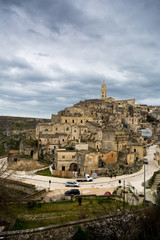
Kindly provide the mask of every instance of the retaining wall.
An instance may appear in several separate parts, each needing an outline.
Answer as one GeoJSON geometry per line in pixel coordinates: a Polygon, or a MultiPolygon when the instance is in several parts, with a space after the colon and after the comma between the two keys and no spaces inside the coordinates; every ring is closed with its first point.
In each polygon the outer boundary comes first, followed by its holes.
{"type": "Polygon", "coordinates": [[[45,240],[70,240],[75,233],[77,232],[78,226],[81,226],[84,230],[88,230],[89,228],[94,229],[101,230],[103,234],[103,235],[106,234],[107,237],[107,232],[105,233],[105,228],[104,226],[106,225],[110,218],[113,218],[113,216],[104,216],[100,218],[87,219],[78,221],[69,222],[69,223],[55,225],[33,229],[22,230],[16,231],[11,231],[1,232],[0,235],[0,239],[11,240],[45,240]]]}
{"type": "Polygon", "coordinates": [[[0,157],[0,173],[1,173],[5,172],[8,166],[8,157],[0,157]]]}
{"type": "Polygon", "coordinates": [[[35,185],[26,183],[19,181],[13,180],[6,178],[1,178],[0,176],[0,182],[4,184],[5,184],[6,187],[11,188],[25,192],[29,194],[31,194],[35,193],[36,189],[35,190],[35,185]]]}

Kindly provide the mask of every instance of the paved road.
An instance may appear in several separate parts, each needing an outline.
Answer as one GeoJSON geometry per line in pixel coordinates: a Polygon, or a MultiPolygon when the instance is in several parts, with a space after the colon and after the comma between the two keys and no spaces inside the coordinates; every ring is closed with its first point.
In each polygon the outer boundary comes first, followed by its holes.
{"type": "MultiPolygon", "coordinates": [[[[84,190],[90,188],[90,189],[95,188],[100,189],[102,188],[108,190],[118,186],[119,185],[119,180],[121,180],[121,184],[123,185],[125,181],[125,185],[129,184],[134,187],[136,192],[139,193],[143,193],[143,189],[142,184],[144,181],[144,168],[141,169],[141,170],[136,173],[132,174],[114,177],[112,179],[108,177],[99,177],[92,182],[88,182],[80,183],[80,189],[84,190]]],[[[50,190],[57,190],[59,189],[60,191],[66,189],[64,184],[67,180],[63,178],[49,177],[37,175],[33,173],[34,174],[27,174],[24,172],[19,172],[19,174],[11,174],[10,178],[21,181],[34,184],[37,188],[38,189],[50,188],[50,190]],[[49,184],[49,180],[51,180],[51,184],[49,184]]],[[[156,149],[156,145],[152,145],[154,146],[149,147],[147,156],[148,162],[148,163],[145,168],[146,168],[145,174],[146,176],[146,180],[148,180],[153,174],[156,171],[160,168],[154,160],[154,153],[156,149]]]]}

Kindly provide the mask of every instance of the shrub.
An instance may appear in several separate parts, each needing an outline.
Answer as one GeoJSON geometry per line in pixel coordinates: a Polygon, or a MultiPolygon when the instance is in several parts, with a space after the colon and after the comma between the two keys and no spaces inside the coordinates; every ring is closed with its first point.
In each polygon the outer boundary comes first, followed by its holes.
{"type": "Polygon", "coordinates": [[[29,201],[31,202],[27,202],[27,208],[30,209],[34,209],[32,208],[36,207],[37,203],[34,201],[29,201]]]}
{"type": "Polygon", "coordinates": [[[90,238],[89,234],[80,227],[82,226],[78,226],[78,229],[76,233],[72,239],[73,240],[89,240],[90,238]]]}

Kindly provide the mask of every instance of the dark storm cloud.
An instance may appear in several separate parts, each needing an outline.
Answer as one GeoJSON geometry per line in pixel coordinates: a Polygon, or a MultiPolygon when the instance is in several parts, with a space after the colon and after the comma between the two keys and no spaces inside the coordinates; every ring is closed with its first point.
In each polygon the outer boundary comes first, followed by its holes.
{"type": "Polygon", "coordinates": [[[2,1],[3,4],[11,7],[16,6],[21,10],[22,9],[33,21],[37,21],[38,25],[41,22],[48,28],[58,33],[60,33],[60,29],[64,28],[63,27],[63,26],[70,25],[78,27],[85,24],[85,17],[82,10],[79,9],[72,4],[72,1],[66,0],[61,1],[57,0],[34,0],[22,1],[18,0],[16,1],[2,1]]]}
{"type": "Polygon", "coordinates": [[[159,29],[160,21],[160,1],[144,0],[140,1],[124,0],[88,0],[84,1],[78,0],[30,0],[26,1],[16,0],[0,0],[0,72],[0,82],[1,86],[0,91],[0,115],[46,116],[50,117],[50,114],[54,113],[81,100],[100,97],[100,90],[103,80],[106,80],[108,95],[118,99],[136,98],[136,103],[160,104],[159,90],[160,90],[159,78],[160,74],[160,33],[159,29]]]}

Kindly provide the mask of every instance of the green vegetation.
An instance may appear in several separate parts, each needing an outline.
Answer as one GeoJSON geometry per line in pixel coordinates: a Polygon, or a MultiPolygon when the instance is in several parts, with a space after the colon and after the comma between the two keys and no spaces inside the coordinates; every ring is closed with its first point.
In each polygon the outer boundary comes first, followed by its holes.
{"type": "Polygon", "coordinates": [[[10,150],[9,149],[15,150],[19,150],[19,148],[20,140],[18,139],[11,138],[14,136],[10,137],[8,137],[1,134],[0,135],[0,155],[2,156],[6,154],[6,152],[7,154],[6,149],[10,150]]]}
{"type": "Polygon", "coordinates": [[[45,169],[43,170],[37,171],[36,174],[39,175],[45,176],[49,176],[53,177],[53,174],[52,176],[49,170],[50,169],[45,169]]]}
{"type": "MultiPolygon", "coordinates": [[[[120,212],[123,207],[123,203],[106,197],[96,198],[89,199],[86,198],[82,200],[82,204],[80,207],[77,199],[74,201],[70,201],[47,203],[36,203],[14,204],[10,204],[9,208],[13,215],[18,217],[14,226],[13,230],[25,229],[30,228],[34,228],[44,226],[78,220],[87,218],[91,218],[115,213],[115,210],[120,212]]],[[[130,208],[126,203],[126,209],[130,208]]]]}
{"type": "MultiPolygon", "coordinates": [[[[54,176],[52,175],[51,174],[49,169],[45,169],[43,170],[37,171],[36,174],[39,175],[46,176],[55,177],[55,175],[54,176]]],[[[61,176],[60,176],[56,176],[58,178],[65,178],[61,176]]],[[[70,179],[70,177],[64,177],[67,179],[67,178],[70,179]]]]}
{"type": "Polygon", "coordinates": [[[38,159],[38,162],[47,164],[51,165],[49,164],[53,163],[53,161],[42,159],[38,159]]]}
{"type": "MultiPolygon", "coordinates": [[[[126,215],[127,211],[137,210],[143,206],[129,206],[126,202],[123,206],[123,202],[114,200],[110,197],[103,196],[103,197],[86,197],[82,199],[82,206],[79,205],[78,198],[73,201],[66,201],[46,203],[42,203],[35,201],[30,201],[26,203],[18,202],[13,203],[18,199],[23,201],[24,197],[24,194],[18,191],[14,191],[12,192],[8,189],[1,185],[0,206],[0,222],[12,223],[15,222],[14,226],[9,230],[17,230],[41,227],[46,226],[84,219],[103,216],[106,215],[114,215],[118,213],[122,213],[121,222],[117,219],[111,218],[111,224],[119,229],[119,233],[121,238],[111,238],[114,239],[120,239],[135,240],[139,239],[143,240],[160,239],[160,220],[159,216],[160,212],[160,195],[157,195],[156,200],[156,204],[149,207],[145,207],[142,211],[138,212],[136,211],[134,216],[130,216],[133,214],[126,215]],[[131,235],[126,235],[125,239],[123,234],[126,234],[126,226],[127,226],[129,233],[131,229],[131,235]]],[[[89,233],[80,227],[79,226],[73,238],[75,240],[88,240],[93,238],[91,230],[89,233]]],[[[99,239],[95,235],[95,239],[99,239]]]]}
{"type": "Polygon", "coordinates": [[[32,147],[38,147],[38,140],[24,140],[23,143],[24,143],[31,146],[32,147]]]}
{"type": "MultiPolygon", "coordinates": [[[[30,129],[35,130],[36,126],[36,124],[42,121],[42,119],[33,118],[13,117],[4,116],[0,116],[0,155],[2,156],[6,154],[8,154],[9,150],[19,150],[19,145],[20,141],[25,139],[25,137],[24,130],[28,130],[30,129]],[[18,131],[13,133],[13,130],[17,130],[18,131]]],[[[30,146],[36,147],[37,145],[36,141],[35,141],[28,143],[32,145],[30,146]]],[[[47,122],[50,120],[44,119],[43,122],[47,122]]]]}
{"type": "Polygon", "coordinates": [[[73,238],[73,240],[89,240],[90,239],[90,235],[85,231],[80,227],[82,226],[78,226],[78,229],[76,233],[73,238]]]}
{"type": "Polygon", "coordinates": [[[149,122],[153,122],[151,123],[155,122],[159,122],[155,119],[157,118],[152,117],[154,116],[147,115],[147,121],[149,122]]]}

